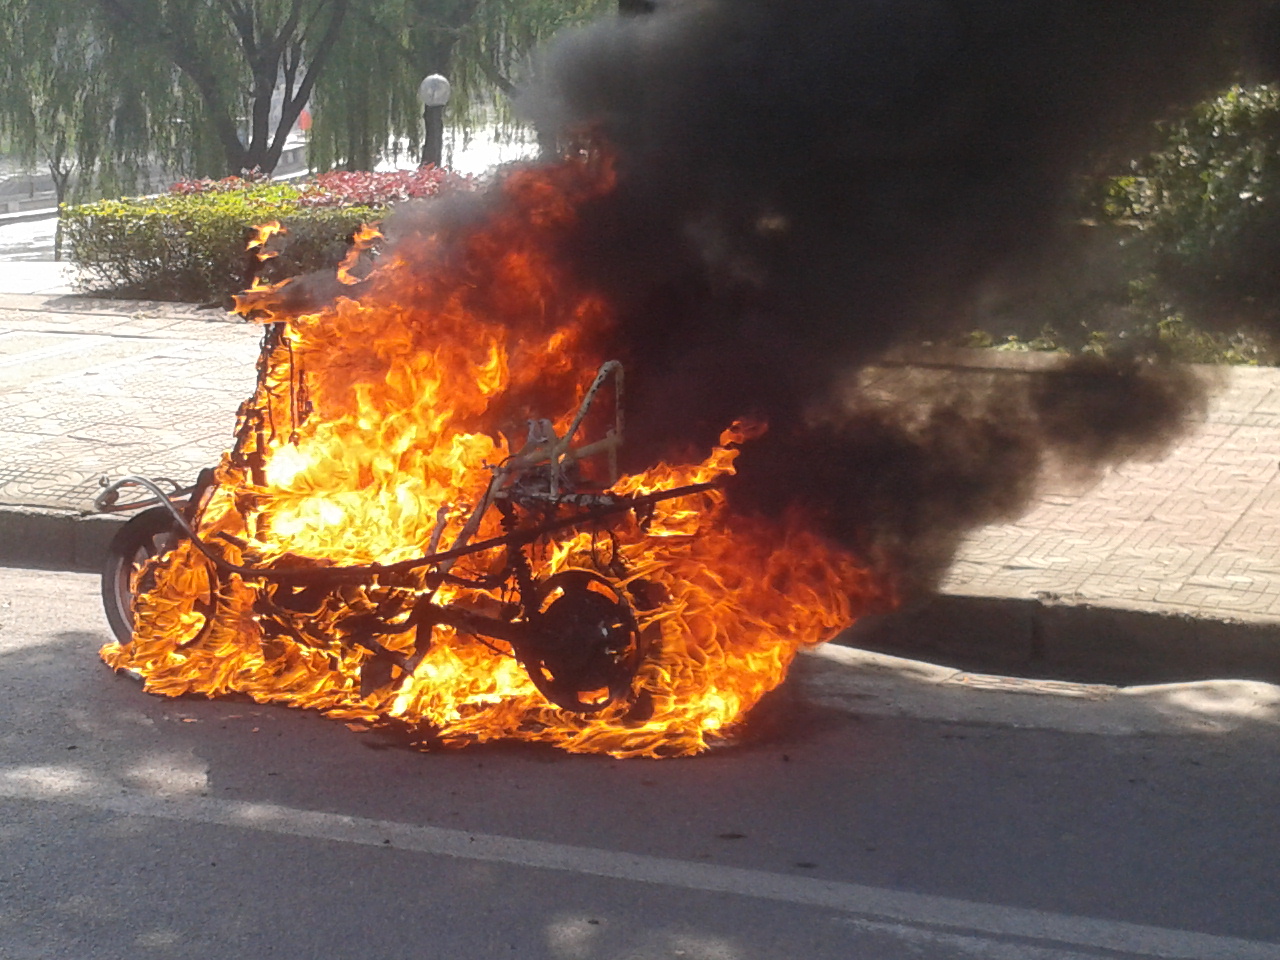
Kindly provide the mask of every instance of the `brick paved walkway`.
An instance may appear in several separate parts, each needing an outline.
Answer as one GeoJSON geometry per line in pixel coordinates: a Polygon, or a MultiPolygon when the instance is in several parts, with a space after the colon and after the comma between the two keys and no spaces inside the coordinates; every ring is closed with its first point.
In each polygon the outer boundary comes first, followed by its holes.
{"type": "Polygon", "coordinates": [[[82,298],[0,295],[0,505],[86,510],[98,491],[98,478],[137,473],[190,482],[201,468],[215,462],[232,436],[237,406],[251,392],[260,328],[230,319],[223,312],[149,303],[130,304],[82,298]]]}
{"type": "Polygon", "coordinates": [[[1082,491],[1045,489],[1033,510],[1018,521],[984,528],[970,535],[943,586],[948,593],[996,597],[1035,596],[1161,612],[1248,619],[1280,620],[1280,370],[1269,368],[1233,368],[1212,398],[1206,419],[1195,424],[1167,458],[1153,463],[1131,462],[1118,467],[1092,488],[1082,491]]]}
{"type": "MultiPolygon", "coordinates": [[[[1141,610],[1268,622],[1280,618],[1280,370],[1243,368],[1227,372],[1204,421],[1196,424],[1169,457],[1157,463],[1127,463],[1086,491],[1047,488],[1031,512],[1018,521],[979,529],[967,539],[943,588],[949,594],[1001,598],[1042,598],[1141,610]]],[[[100,479],[135,472],[187,482],[220,455],[231,437],[236,407],[252,388],[259,329],[210,310],[151,303],[131,304],[67,296],[0,294],[0,509],[35,507],[87,510],[100,479]]]]}

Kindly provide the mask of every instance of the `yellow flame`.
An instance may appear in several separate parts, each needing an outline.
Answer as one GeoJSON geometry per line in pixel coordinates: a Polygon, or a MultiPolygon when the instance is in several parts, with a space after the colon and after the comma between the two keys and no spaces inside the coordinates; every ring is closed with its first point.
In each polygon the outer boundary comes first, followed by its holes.
{"type": "MultiPolygon", "coordinates": [[[[778,524],[732,516],[722,491],[715,489],[657,503],[646,524],[624,513],[606,531],[565,527],[527,550],[533,576],[541,581],[565,570],[600,570],[604,554],[618,595],[629,598],[648,651],[636,674],[632,699],[588,715],[549,704],[503,642],[471,636],[445,624],[414,626],[409,613],[423,598],[500,618],[511,599],[507,585],[486,585],[481,578],[502,568],[506,556],[498,549],[459,561],[469,582],[429,583],[425,570],[294,598],[263,578],[218,574],[191,543],[182,543],[153,568],[155,586],[137,598],[135,638],[102,649],[108,664],[141,672],[148,690],[166,695],[238,693],[364,722],[400,722],[428,729],[447,744],[509,738],[551,742],[569,751],[657,757],[696,753],[727,737],[759,698],[782,681],[797,650],[844,629],[878,591],[870,576],[847,555],[798,523],[778,524]],[[397,623],[376,642],[413,668],[392,667],[386,683],[362,694],[360,678],[374,656],[350,625],[374,614],[397,623]]],[[[236,564],[338,566],[396,562],[424,555],[432,544],[452,544],[489,487],[492,466],[512,455],[506,439],[529,417],[551,416],[564,432],[595,366],[610,323],[604,303],[576,286],[551,256],[581,201],[611,187],[612,169],[578,157],[558,167],[518,172],[504,182],[505,203],[447,252],[436,235],[413,238],[378,260],[356,299],[342,298],[317,313],[292,314],[269,290],[244,299],[243,309],[286,326],[242,415],[246,450],[222,459],[215,489],[198,521],[200,536],[236,564]],[[259,474],[244,465],[260,457],[259,474]]],[[[763,427],[735,423],[702,463],[659,465],[615,483],[614,494],[642,495],[732,474],[739,447],[763,427]]],[[[502,535],[500,519],[490,510],[473,534],[476,541],[502,535]]]]}

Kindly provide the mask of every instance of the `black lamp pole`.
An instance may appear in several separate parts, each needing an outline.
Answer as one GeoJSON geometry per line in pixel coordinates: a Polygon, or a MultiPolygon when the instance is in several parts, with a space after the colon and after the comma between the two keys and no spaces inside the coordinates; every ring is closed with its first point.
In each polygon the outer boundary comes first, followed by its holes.
{"type": "Polygon", "coordinates": [[[418,98],[423,105],[424,133],[421,164],[432,164],[438,167],[442,165],[443,145],[443,122],[444,110],[450,98],[451,88],[448,80],[440,74],[433,74],[426,77],[421,83],[418,89],[418,98]]]}
{"type": "Polygon", "coordinates": [[[442,164],[443,144],[443,122],[444,106],[424,106],[424,125],[425,129],[421,161],[422,165],[431,164],[438,167],[442,164]]]}

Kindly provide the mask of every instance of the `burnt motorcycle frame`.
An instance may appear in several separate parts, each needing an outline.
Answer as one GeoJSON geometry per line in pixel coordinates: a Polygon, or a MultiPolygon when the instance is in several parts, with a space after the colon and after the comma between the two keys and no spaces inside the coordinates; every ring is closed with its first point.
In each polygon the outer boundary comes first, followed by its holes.
{"type": "MultiPolygon", "coordinates": [[[[133,600],[153,587],[159,563],[182,539],[188,539],[205,562],[208,592],[195,602],[205,625],[187,644],[199,643],[215,621],[228,577],[260,584],[253,610],[265,643],[283,637],[313,648],[358,647],[368,652],[361,669],[361,692],[370,693],[414,672],[431,647],[436,626],[449,626],[517,659],[546,700],[566,710],[589,715],[636,696],[634,680],[649,651],[648,632],[640,628],[635,611],[652,609],[661,602],[659,585],[629,574],[609,525],[630,512],[641,530],[647,529],[659,502],[705,493],[717,484],[700,482],[640,496],[578,490],[573,480],[578,464],[588,458],[605,458],[610,487],[618,478],[617,455],[623,439],[623,369],[616,360],[602,365],[563,436],[546,420],[532,420],[526,445],[491,470],[492,479],[447,550],[439,548],[449,506],[441,506],[426,554],[391,564],[324,566],[304,563],[236,564],[194,531],[218,478],[207,468],[190,488],[130,475],[107,485],[94,503],[104,513],[146,508],[122,527],[110,546],[101,579],[107,618],[121,644],[133,637],[133,600]],[[565,569],[540,580],[534,576],[528,552],[556,532],[576,528],[592,531],[591,568],[565,569]],[[602,439],[574,447],[573,442],[602,387],[611,379],[614,387],[614,423],[602,439]],[[445,583],[498,593],[504,599],[495,612],[437,598],[445,583]],[[493,552],[485,574],[467,577],[453,573],[459,559],[493,552]],[[472,542],[489,510],[499,512],[504,534],[472,542]],[[412,653],[389,649],[378,638],[404,633],[416,629],[412,653]],[[361,590],[361,611],[349,611],[340,593],[361,590]],[[120,504],[121,491],[141,486],[150,497],[120,504]],[[341,631],[336,635],[312,629],[322,612],[341,631]],[[610,549],[597,550],[602,535],[610,549]]],[[[261,483],[266,439],[261,411],[243,406],[230,462],[261,483]]],[[[263,339],[261,371],[282,342],[283,329],[272,324],[263,339]]]]}

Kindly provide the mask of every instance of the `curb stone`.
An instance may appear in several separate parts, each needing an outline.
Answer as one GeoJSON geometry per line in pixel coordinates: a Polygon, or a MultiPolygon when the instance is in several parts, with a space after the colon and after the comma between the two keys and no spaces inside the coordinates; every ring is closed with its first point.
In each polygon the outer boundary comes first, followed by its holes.
{"type": "Polygon", "coordinates": [[[107,548],[116,531],[128,518],[120,515],[86,515],[76,512],[30,507],[0,506],[0,565],[76,571],[99,571],[105,561],[107,548]]]}
{"type": "MultiPolygon", "coordinates": [[[[1212,619],[1093,605],[942,594],[888,614],[866,615],[836,639],[837,645],[934,664],[938,668],[1087,684],[1129,685],[1175,683],[1228,678],[1280,684],[1280,623],[1212,619]]],[[[96,572],[101,569],[111,538],[128,517],[123,515],[93,515],[39,508],[0,507],[0,565],[96,572]]]]}
{"type": "Polygon", "coordinates": [[[1280,621],[1244,621],[1138,609],[1015,598],[1000,598],[942,594],[922,600],[896,612],[865,616],[835,640],[841,645],[968,670],[1076,682],[1126,685],[1172,683],[1226,677],[1280,684],[1280,621]]]}
{"type": "Polygon", "coordinates": [[[827,643],[801,652],[788,680],[807,703],[863,720],[872,717],[915,719],[953,724],[1010,727],[1095,735],[1129,736],[1170,735],[1177,736],[1256,732],[1272,737],[1280,728],[1280,685],[1240,679],[1217,679],[1131,686],[1069,683],[973,673],[827,643]]]}

